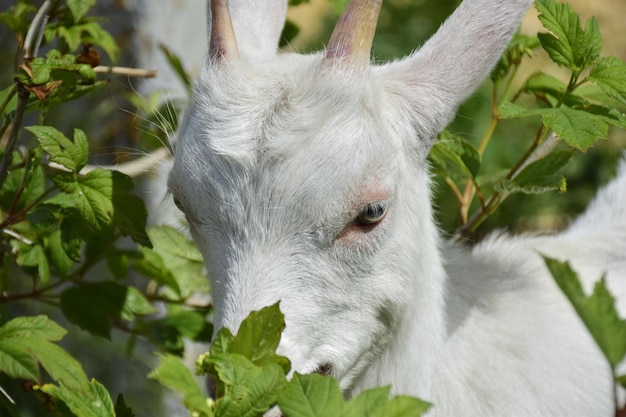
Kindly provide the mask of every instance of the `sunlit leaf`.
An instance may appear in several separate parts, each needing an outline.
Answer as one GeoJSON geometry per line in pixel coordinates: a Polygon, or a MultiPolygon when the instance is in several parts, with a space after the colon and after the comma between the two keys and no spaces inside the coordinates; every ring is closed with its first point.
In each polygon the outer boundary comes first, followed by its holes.
{"type": "Polygon", "coordinates": [[[530,109],[519,106],[509,102],[503,102],[498,108],[498,112],[502,118],[515,118],[533,116],[541,116],[544,125],[555,132],[558,137],[562,139],[571,146],[584,152],[598,139],[607,137],[609,127],[607,122],[603,117],[580,110],[573,109],[563,106],[558,108],[538,109],[530,109]]]}
{"type": "Polygon", "coordinates": [[[78,22],[95,4],[97,0],[67,0],[67,5],[71,12],[74,19],[74,22],[78,22]]]}
{"type": "Polygon", "coordinates": [[[33,381],[39,381],[39,362],[53,379],[62,383],[71,389],[80,390],[87,384],[87,379],[79,363],[71,356],[57,345],[52,343],[58,341],[65,335],[66,331],[57,324],[45,316],[41,315],[32,317],[19,317],[12,320],[0,327],[0,371],[5,373],[14,378],[21,378],[33,381]]]}
{"type": "Polygon", "coordinates": [[[170,355],[160,355],[160,365],[150,373],[147,377],[158,380],[162,384],[182,394],[183,394],[183,401],[185,405],[191,412],[204,417],[211,417],[215,415],[207,403],[207,399],[198,385],[191,372],[183,363],[180,358],[170,355]]]}
{"type": "Polygon", "coordinates": [[[209,360],[210,364],[213,368],[223,390],[218,389],[218,396],[216,400],[216,415],[223,417],[230,417],[251,416],[260,417],[274,405],[276,404],[278,396],[287,382],[283,369],[276,363],[268,362],[258,366],[254,364],[248,359],[241,355],[232,353],[212,356],[209,360]]]}
{"type": "Polygon", "coordinates": [[[589,77],[594,82],[604,91],[610,96],[617,99],[621,102],[626,104],[626,63],[615,57],[603,57],[598,60],[596,64],[591,70],[589,77]]]}
{"type": "Polygon", "coordinates": [[[62,384],[58,386],[50,384],[46,384],[40,387],[41,391],[63,402],[76,416],[85,417],[115,417],[115,413],[112,401],[108,392],[98,381],[92,379],[80,390],[68,388],[62,384]]]}
{"type": "Polygon", "coordinates": [[[452,178],[463,180],[474,178],[480,169],[481,163],[481,157],[475,146],[463,138],[444,130],[430,151],[429,158],[436,172],[444,176],[448,176],[452,178]]]}
{"type": "Polygon", "coordinates": [[[586,295],[583,290],[577,274],[568,263],[563,263],[549,258],[545,258],[546,263],[556,282],[563,292],[568,298],[596,341],[614,370],[626,355],[626,320],[619,317],[615,304],[615,299],[606,288],[604,278],[597,282],[591,295],[586,295]]]}
{"type": "Polygon", "coordinates": [[[71,141],[67,138],[58,130],[50,126],[30,126],[25,128],[34,134],[44,151],[50,155],[50,160],[63,166],[76,173],[80,171],[87,162],[88,154],[88,146],[85,134],[77,128],[74,132],[74,141],[71,141]]]}
{"type": "Polygon", "coordinates": [[[495,189],[504,194],[510,194],[516,192],[520,192],[528,194],[535,194],[555,190],[563,193],[566,189],[566,181],[562,174],[563,169],[573,156],[573,152],[569,151],[561,151],[559,152],[553,152],[544,157],[530,164],[526,167],[515,177],[511,180],[502,180],[494,185],[495,189]]]}
{"type": "Polygon", "coordinates": [[[279,397],[278,402],[281,411],[285,417],[313,417],[342,416],[344,407],[344,401],[338,383],[335,379],[316,374],[302,375],[296,373],[288,383],[286,387],[279,397]]]}
{"type": "Polygon", "coordinates": [[[594,17],[588,22],[584,31],[578,15],[569,4],[559,3],[553,0],[537,0],[535,4],[539,13],[539,19],[546,28],[553,33],[540,33],[538,37],[543,47],[553,61],[570,69],[576,73],[580,73],[583,69],[597,59],[602,45],[602,41],[597,22],[594,17]]]}

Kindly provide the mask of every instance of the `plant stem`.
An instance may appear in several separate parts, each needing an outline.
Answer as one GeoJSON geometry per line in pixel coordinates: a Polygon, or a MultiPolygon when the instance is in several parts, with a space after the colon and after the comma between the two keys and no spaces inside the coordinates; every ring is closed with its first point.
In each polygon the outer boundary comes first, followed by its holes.
{"type": "Polygon", "coordinates": [[[0,114],[1,116],[4,112],[8,104],[18,91],[17,87],[18,86],[14,84],[12,88],[8,94],[7,95],[5,99],[1,104],[0,102],[0,114]]]}
{"type": "Polygon", "coordinates": [[[18,90],[18,103],[15,114],[15,117],[11,125],[7,146],[4,151],[4,154],[0,163],[0,186],[1,188],[8,175],[8,169],[12,162],[13,150],[17,142],[18,133],[21,126],[23,116],[28,100],[29,92],[19,85],[18,90]]]}

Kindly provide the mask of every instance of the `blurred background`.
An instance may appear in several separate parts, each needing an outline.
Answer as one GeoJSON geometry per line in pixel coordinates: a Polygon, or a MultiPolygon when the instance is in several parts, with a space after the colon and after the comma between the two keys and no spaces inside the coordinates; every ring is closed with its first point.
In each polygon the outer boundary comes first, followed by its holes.
{"type": "MultiPolygon", "coordinates": [[[[168,64],[160,44],[180,58],[184,69],[192,76],[198,72],[206,46],[206,0],[99,0],[90,14],[104,17],[104,25],[115,37],[122,51],[115,63],[102,53],[102,64],[157,69],[158,77],[146,80],[112,75],[104,88],[73,103],[52,111],[47,115],[49,123],[64,131],[79,128],[84,130],[91,141],[91,164],[108,164],[130,160],[167,142],[188,97],[186,87],[168,64]]],[[[614,175],[616,162],[626,147],[626,134],[616,128],[608,141],[601,141],[584,155],[573,160],[566,170],[569,192],[562,194],[514,195],[478,230],[480,234],[497,228],[515,232],[563,228],[570,219],[583,210],[598,188],[614,175]]],[[[71,335],[64,340],[64,346],[83,363],[88,375],[102,381],[114,396],[121,391],[126,392],[126,400],[138,417],[188,415],[177,407],[170,393],[164,394],[158,384],[144,377],[155,365],[156,359],[149,344],[120,333],[113,335],[112,341],[100,340],[94,343],[91,336],[67,323],[62,324],[71,329],[71,335]]],[[[384,0],[373,51],[375,60],[381,62],[399,58],[414,51],[433,33],[458,4],[457,0],[384,0]]],[[[288,19],[299,28],[299,33],[283,47],[288,51],[310,52],[322,49],[328,39],[341,10],[341,5],[324,0],[311,0],[290,8],[288,19]]],[[[592,16],[597,16],[604,43],[603,54],[626,59],[626,40],[623,35],[623,22],[626,15],[626,3],[622,0],[569,0],[584,22],[592,16]]],[[[538,120],[505,121],[500,124],[483,160],[487,172],[510,167],[524,150],[539,124],[538,120]]],[[[490,120],[491,89],[487,83],[462,106],[450,130],[477,143],[490,120]]],[[[11,84],[17,59],[16,40],[0,21],[0,88],[11,84]]],[[[458,225],[457,204],[445,184],[437,184],[434,192],[439,223],[445,233],[451,233],[458,225]]],[[[525,65],[519,77],[521,84],[526,77],[539,69],[562,78],[564,73],[547,59],[547,55],[539,51],[525,65]]],[[[156,178],[148,176],[141,179],[147,200],[157,205],[161,197],[149,184],[156,178]]],[[[522,32],[532,34],[542,29],[532,9],[523,23],[522,32]]],[[[25,404],[24,416],[38,416],[42,409],[25,404]]],[[[14,4],[13,0],[0,0],[0,12],[14,4]]],[[[50,310],[50,315],[63,323],[62,318],[50,310]]],[[[0,315],[6,313],[5,306],[0,306],[0,315]]],[[[10,392],[19,400],[20,392],[10,392]]],[[[42,2],[30,1],[37,7],[42,2]]],[[[0,386],[5,386],[1,375],[0,386]]]]}

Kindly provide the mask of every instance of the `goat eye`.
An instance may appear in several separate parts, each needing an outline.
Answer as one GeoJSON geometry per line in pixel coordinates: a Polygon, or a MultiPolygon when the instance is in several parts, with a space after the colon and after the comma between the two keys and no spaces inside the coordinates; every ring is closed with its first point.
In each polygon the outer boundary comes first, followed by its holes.
{"type": "Polygon", "coordinates": [[[179,210],[183,212],[185,211],[183,206],[179,199],[175,197],[173,197],[173,201],[176,206],[179,210]]]}
{"type": "Polygon", "coordinates": [[[385,216],[387,212],[388,206],[388,201],[378,201],[369,204],[363,208],[355,219],[354,223],[359,226],[371,226],[376,224],[380,222],[385,216]]]}

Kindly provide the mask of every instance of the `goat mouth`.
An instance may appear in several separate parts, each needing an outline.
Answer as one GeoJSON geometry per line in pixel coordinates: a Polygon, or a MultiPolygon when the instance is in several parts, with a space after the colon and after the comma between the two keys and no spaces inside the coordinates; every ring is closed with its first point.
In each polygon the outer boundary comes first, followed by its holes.
{"type": "Polygon", "coordinates": [[[321,365],[313,372],[320,375],[327,376],[331,376],[334,374],[333,370],[334,372],[333,366],[329,363],[325,363],[321,365]]]}

